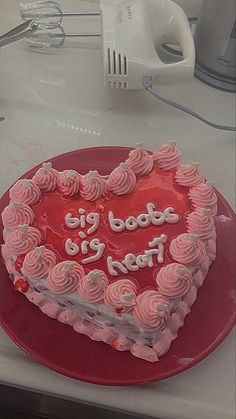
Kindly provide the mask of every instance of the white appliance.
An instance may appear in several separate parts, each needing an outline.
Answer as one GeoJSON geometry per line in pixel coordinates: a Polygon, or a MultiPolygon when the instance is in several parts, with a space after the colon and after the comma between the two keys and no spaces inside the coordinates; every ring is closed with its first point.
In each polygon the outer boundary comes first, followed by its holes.
{"type": "Polygon", "coordinates": [[[104,61],[104,78],[105,86],[110,87],[124,89],[139,89],[143,88],[143,81],[144,77],[151,77],[153,82],[159,85],[183,82],[194,76],[195,56],[195,50],[193,38],[187,17],[179,5],[171,0],[127,0],[123,1],[111,0],[101,0],[100,4],[102,13],[103,63],[104,61]],[[180,62],[164,63],[159,56],[158,49],[165,43],[177,43],[181,47],[183,54],[183,58],[180,62]]]}

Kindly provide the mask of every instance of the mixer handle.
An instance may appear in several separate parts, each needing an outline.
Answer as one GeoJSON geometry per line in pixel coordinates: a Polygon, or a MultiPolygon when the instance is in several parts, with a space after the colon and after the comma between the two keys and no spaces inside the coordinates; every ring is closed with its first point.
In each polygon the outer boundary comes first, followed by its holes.
{"type": "Polygon", "coordinates": [[[185,81],[193,77],[195,65],[195,48],[193,39],[188,19],[181,7],[172,1],[165,2],[165,7],[160,7],[160,2],[156,0],[149,0],[148,2],[151,7],[146,9],[148,14],[149,26],[151,32],[151,37],[153,41],[153,47],[156,53],[156,59],[150,64],[153,71],[156,82],[160,84],[169,84],[181,81],[185,81]],[[183,60],[172,63],[164,63],[159,56],[157,52],[157,45],[168,44],[174,44],[178,43],[182,50],[183,56],[183,60]]]}

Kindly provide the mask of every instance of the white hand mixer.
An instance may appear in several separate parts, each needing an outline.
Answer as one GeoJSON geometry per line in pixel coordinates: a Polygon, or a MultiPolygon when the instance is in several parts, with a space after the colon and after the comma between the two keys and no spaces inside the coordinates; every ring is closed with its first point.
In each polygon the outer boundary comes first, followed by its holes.
{"type": "MultiPolygon", "coordinates": [[[[168,84],[187,80],[193,76],[195,63],[195,48],[188,20],[182,9],[172,0],[100,0],[104,72],[105,86],[114,88],[127,89],[138,89],[143,88],[143,78],[148,76],[159,84],[168,84]],[[183,60],[176,63],[164,63],[160,58],[157,51],[162,44],[166,42],[179,45],[183,52],[183,60]]],[[[59,4],[53,1],[43,2],[29,3],[21,6],[21,15],[24,20],[31,18],[38,19],[40,29],[33,33],[27,40],[34,46],[61,46],[66,36],[99,36],[95,33],[79,34],[65,34],[61,26],[62,16],[97,16],[99,12],[62,13],[59,4]]]]}

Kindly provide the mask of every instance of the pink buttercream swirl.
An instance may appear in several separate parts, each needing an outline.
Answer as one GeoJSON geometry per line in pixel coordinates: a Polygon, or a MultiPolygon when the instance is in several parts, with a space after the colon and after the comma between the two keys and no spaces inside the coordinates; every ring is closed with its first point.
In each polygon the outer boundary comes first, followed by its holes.
{"type": "Polygon", "coordinates": [[[211,209],[211,216],[215,216],[217,212],[217,197],[213,187],[207,183],[201,183],[196,186],[190,189],[189,194],[189,198],[190,198],[192,202],[194,207],[208,208],[211,209]]]}
{"type": "Polygon", "coordinates": [[[89,274],[84,276],[80,281],[78,287],[78,291],[79,295],[87,301],[93,303],[97,303],[103,300],[105,290],[109,282],[107,277],[105,273],[101,270],[94,270],[89,273],[89,274]]]}
{"type": "Polygon", "coordinates": [[[4,227],[8,228],[9,229],[14,229],[18,227],[19,225],[24,224],[31,225],[34,219],[34,214],[31,208],[27,204],[21,203],[10,202],[10,203],[4,210],[2,214],[2,219],[4,227]]]}
{"type": "Polygon", "coordinates": [[[10,249],[13,255],[16,255],[25,254],[29,252],[39,245],[42,239],[40,231],[34,227],[29,227],[26,225],[20,225],[16,230],[8,232],[6,236],[5,241],[7,245],[10,249]]]}
{"type": "Polygon", "coordinates": [[[85,200],[94,201],[102,197],[106,194],[107,190],[107,181],[95,170],[96,171],[91,171],[82,178],[82,184],[81,195],[85,200]]]}
{"type": "Polygon", "coordinates": [[[155,164],[161,169],[165,171],[176,169],[179,167],[181,159],[181,154],[180,150],[176,149],[173,145],[169,144],[165,144],[160,147],[159,151],[154,152],[152,157],[155,164]]]}
{"type": "Polygon", "coordinates": [[[132,169],[137,176],[144,176],[151,172],[151,171],[153,167],[153,161],[151,155],[146,151],[141,148],[136,148],[129,153],[129,157],[126,161],[131,169],[132,169]]]}
{"type": "Polygon", "coordinates": [[[24,260],[22,270],[23,275],[25,275],[30,278],[37,279],[42,279],[47,277],[49,272],[56,264],[56,256],[54,252],[45,248],[44,246],[40,246],[42,247],[37,247],[33,250],[27,254],[24,260]]]}
{"type": "Polygon", "coordinates": [[[158,273],[156,278],[156,282],[158,287],[158,291],[171,299],[175,299],[183,297],[189,290],[192,283],[192,275],[188,268],[183,265],[177,263],[173,263],[162,268],[158,273]]]}
{"type": "Polygon", "coordinates": [[[9,193],[11,200],[18,202],[23,203],[30,205],[34,204],[34,203],[38,202],[41,197],[41,192],[39,188],[32,180],[28,179],[20,179],[14,184],[9,193]]]}
{"type": "Polygon", "coordinates": [[[135,174],[133,170],[129,168],[127,163],[121,163],[120,166],[113,170],[109,177],[108,182],[108,189],[116,195],[123,195],[128,194],[133,191],[136,185],[136,178],[135,174]]]}
{"type": "Polygon", "coordinates": [[[33,181],[42,191],[47,192],[53,191],[57,188],[57,184],[58,174],[57,170],[53,169],[51,164],[50,162],[48,163],[44,163],[42,167],[38,170],[32,179],[33,181]]]}
{"type": "Polygon", "coordinates": [[[59,172],[58,177],[58,188],[60,193],[65,196],[72,196],[78,193],[80,188],[81,175],[77,172],[74,170],[66,170],[62,172],[59,172]]]}
{"type": "Polygon", "coordinates": [[[187,231],[191,233],[195,233],[199,235],[199,237],[203,240],[207,240],[211,238],[215,232],[215,229],[214,220],[211,214],[211,209],[197,208],[196,210],[189,214],[188,213],[187,220],[187,231]]]}
{"type": "Polygon", "coordinates": [[[80,281],[84,275],[84,271],[83,267],[76,262],[65,261],[58,263],[55,267],[50,270],[48,277],[48,287],[53,293],[60,294],[69,293],[75,291],[78,287],[80,281]]]}
{"type": "Polygon", "coordinates": [[[107,288],[105,292],[104,299],[105,305],[119,312],[125,312],[131,310],[135,306],[136,302],[136,294],[137,290],[136,286],[132,280],[126,279],[119,279],[119,280],[110,284],[107,288]]]}
{"type": "Polygon", "coordinates": [[[135,356],[144,360],[151,362],[157,362],[158,360],[157,354],[155,350],[153,348],[141,345],[137,343],[134,343],[131,349],[131,353],[135,356]]]}
{"type": "Polygon", "coordinates": [[[200,265],[204,260],[206,256],[206,250],[204,244],[198,235],[190,233],[183,233],[176,238],[171,241],[170,248],[170,252],[172,256],[177,262],[181,263],[190,267],[200,265]]]}
{"type": "Polygon", "coordinates": [[[137,296],[137,304],[134,309],[133,312],[135,318],[139,324],[144,330],[148,330],[152,331],[157,330],[161,330],[165,327],[166,323],[170,316],[169,300],[159,292],[154,290],[147,290],[137,296]]]}
{"type": "Polygon", "coordinates": [[[199,184],[204,181],[203,175],[202,174],[196,165],[192,164],[183,164],[177,169],[175,177],[177,183],[183,186],[187,187],[191,187],[199,184]]]}

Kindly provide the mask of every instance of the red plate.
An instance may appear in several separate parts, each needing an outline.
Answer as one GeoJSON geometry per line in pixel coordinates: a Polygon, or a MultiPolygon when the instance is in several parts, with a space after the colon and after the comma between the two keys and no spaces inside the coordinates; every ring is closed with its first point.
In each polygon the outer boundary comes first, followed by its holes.
{"type": "MultiPolygon", "coordinates": [[[[136,358],[127,352],[119,352],[112,349],[109,345],[92,341],[88,337],[78,334],[70,327],[48,317],[44,314],[21,294],[13,288],[2,260],[0,260],[0,323],[12,340],[37,361],[58,372],[67,376],[92,383],[107,385],[130,385],[160,380],[172,376],[193,366],[209,354],[221,343],[231,330],[235,322],[235,292],[234,285],[235,267],[234,263],[235,259],[234,239],[235,231],[235,214],[222,196],[218,193],[219,210],[216,224],[218,237],[217,260],[212,266],[203,287],[199,291],[197,300],[179,333],[178,337],[173,343],[168,353],[157,363],[149,363],[136,358]]],[[[97,148],[84,149],[61,155],[51,159],[55,168],[61,170],[73,168],[84,174],[95,167],[102,174],[107,174],[122,161],[126,159],[130,149],[122,147],[101,147],[97,148]]],[[[9,198],[8,191],[0,201],[0,214],[8,203],[9,198]]],[[[24,175],[24,177],[32,177],[38,166],[24,175]]],[[[4,227],[0,223],[0,236],[4,227]]]]}

